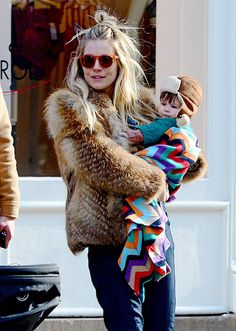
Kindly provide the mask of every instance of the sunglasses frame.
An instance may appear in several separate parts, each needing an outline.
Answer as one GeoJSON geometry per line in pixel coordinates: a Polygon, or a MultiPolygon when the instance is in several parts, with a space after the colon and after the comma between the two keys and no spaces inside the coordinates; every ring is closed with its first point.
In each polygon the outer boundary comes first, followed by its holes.
{"type": "Polygon", "coordinates": [[[94,67],[97,59],[99,61],[99,65],[103,68],[107,68],[111,67],[115,60],[116,60],[120,57],[118,55],[110,54],[93,55],[91,54],[84,54],[80,56],[79,59],[82,66],[83,67],[89,69],[95,68],[94,67]],[[93,58],[93,62],[91,66],[84,66],[83,63],[83,58],[86,56],[91,56],[89,57],[93,58]],[[112,61],[110,65],[108,66],[104,66],[101,61],[102,56],[103,57],[106,56],[112,58],[112,61]]]}

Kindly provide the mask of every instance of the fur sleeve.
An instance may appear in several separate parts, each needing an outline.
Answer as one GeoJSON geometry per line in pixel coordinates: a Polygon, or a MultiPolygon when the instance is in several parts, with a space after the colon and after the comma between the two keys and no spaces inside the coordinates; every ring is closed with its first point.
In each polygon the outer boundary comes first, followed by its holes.
{"type": "Polygon", "coordinates": [[[162,192],[165,186],[165,174],[159,169],[150,165],[145,161],[136,156],[131,154],[122,147],[117,144],[105,134],[105,131],[98,126],[92,134],[86,126],[86,119],[81,105],[72,93],[66,90],[61,90],[49,98],[46,107],[45,117],[47,122],[49,131],[54,141],[58,159],[67,164],[62,164],[62,169],[67,169],[68,172],[74,172],[79,179],[80,175],[85,180],[93,186],[111,192],[125,194],[139,195],[145,198],[162,192]]]}
{"type": "Polygon", "coordinates": [[[61,143],[61,150],[69,166],[76,172],[81,172],[82,176],[93,186],[111,192],[124,194],[139,195],[145,198],[150,198],[154,193],[160,194],[163,190],[165,186],[165,176],[163,172],[156,167],[151,166],[145,161],[131,154],[107,137],[99,137],[96,139],[80,132],[76,138],[75,137],[65,138],[61,143]]]}

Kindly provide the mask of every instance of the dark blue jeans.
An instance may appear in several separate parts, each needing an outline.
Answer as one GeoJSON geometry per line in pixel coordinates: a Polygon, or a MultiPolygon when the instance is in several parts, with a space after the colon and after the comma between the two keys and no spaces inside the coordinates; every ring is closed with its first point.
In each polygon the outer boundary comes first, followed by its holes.
{"type": "Polygon", "coordinates": [[[89,267],[92,281],[95,288],[98,301],[103,309],[104,313],[104,321],[106,326],[109,331],[174,331],[175,309],[175,282],[174,259],[174,245],[168,221],[166,229],[166,234],[170,241],[171,245],[167,252],[167,260],[173,271],[158,282],[153,281],[146,284],[145,289],[145,300],[143,304],[140,299],[133,292],[121,273],[117,260],[121,252],[121,248],[114,248],[102,246],[89,247],[88,255],[89,267]]]}

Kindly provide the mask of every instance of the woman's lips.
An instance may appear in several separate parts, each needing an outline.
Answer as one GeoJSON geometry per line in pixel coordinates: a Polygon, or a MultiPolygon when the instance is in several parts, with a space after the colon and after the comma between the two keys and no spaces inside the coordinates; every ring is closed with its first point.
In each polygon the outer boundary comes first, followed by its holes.
{"type": "Polygon", "coordinates": [[[95,80],[99,80],[104,78],[104,76],[96,75],[95,76],[91,76],[91,78],[95,80]]]}

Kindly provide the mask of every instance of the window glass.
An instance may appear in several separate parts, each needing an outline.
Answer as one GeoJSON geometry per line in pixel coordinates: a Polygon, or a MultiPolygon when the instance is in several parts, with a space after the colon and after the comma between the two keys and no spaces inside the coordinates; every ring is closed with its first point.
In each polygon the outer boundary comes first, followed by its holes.
{"type": "Polygon", "coordinates": [[[66,44],[75,33],[76,26],[87,27],[93,22],[91,17],[97,9],[108,9],[114,12],[121,18],[129,18],[131,23],[136,23],[141,27],[140,32],[141,51],[144,56],[143,64],[150,87],[155,87],[155,49],[156,31],[155,27],[156,19],[156,0],[147,1],[127,0],[106,0],[102,1],[92,0],[78,1],[48,0],[12,0],[12,29],[11,42],[12,84],[11,89],[15,91],[12,105],[14,112],[13,134],[15,138],[16,156],[20,176],[59,176],[59,171],[52,143],[48,136],[43,114],[45,100],[51,92],[62,85],[71,52],[76,48],[76,41],[66,44]]]}

